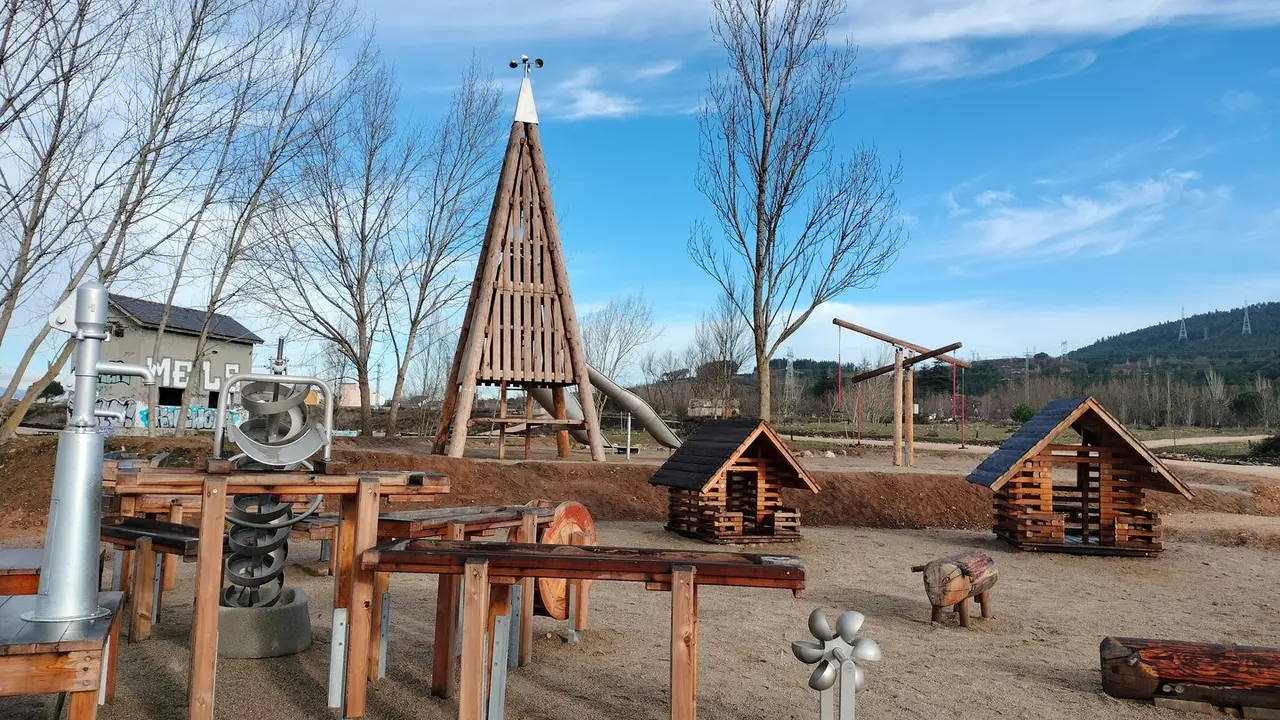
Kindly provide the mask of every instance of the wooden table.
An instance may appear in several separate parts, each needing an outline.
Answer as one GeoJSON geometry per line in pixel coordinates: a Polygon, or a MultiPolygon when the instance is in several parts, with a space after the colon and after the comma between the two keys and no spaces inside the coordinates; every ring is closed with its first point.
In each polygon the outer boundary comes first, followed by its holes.
{"type": "MultiPolygon", "coordinates": [[[[463,577],[463,640],[459,720],[481,720],[485,701],[486,634],[489,618],[506,613],[512,584],[532,578],[642,582],[647,589],[672,592],[671,639],[671,717],[675,720],[696,719],[697,587],[703,585],[789,589],[798,597],[806,584],[804,567],[797,557],[717,552],[688,552],[645,549],[513,543],[424,542],[410,541],[377,546],[360,554],[360,568],[366,572],[410,572],[463,577]]],[[[364,715],[366,679],[362,674],[367,662],[368,647],[351,641],[349,648],[346,718],[358,718],[364,715]]],[[[358,588],[351,604],[356,608],[370,596],[358,588]]]]}
{"type": "MultiPolygon", "coordinates": [[[[199,495],[201,508],[188,696],[190,720],[212,720],[217,648],[217,629],[223,569],[223,543],[228,497],[244,494],[315,495],[337,496],[340,500],[337,538],[334,607],[347,613],[348,644],[367,646],[376,635],[371,633],[373,572],[362,570],[354,560],[376,544],[377,522],[380,498],[425,502],[449,491],[449,479],[436,473],[375,471],[327,474],[303,471],[267,472],[239,472],[227,466],[227,472],[211,472],[194,468],[116,467],[112,471],[115,493],[127,507],[130,500],[152,495],[171,496],[199,495]]],[[[348,675],[358,672],[363,680],[367,668],[347,668],[348,675]]]]}
{"type": "Polygon", "coordinates": [[[0,595],[0,696],[58,693],[71,693],[69,720],[94,720],[99,702],[110,699],[114,689],[115,662],[122,595],[118,592],[100,593],[99,603],[111,612],[108,616],[96,620],[50,623],[25,621],[20,615],[35,608],[36,595],[0,595]]]}
{"type": "Polygon", "coordinates": [[[15,595],[32,595],[37,593],[43,556],[43,548],[13,548],[9,549],[0,549],[0,596],[15,595]]]}

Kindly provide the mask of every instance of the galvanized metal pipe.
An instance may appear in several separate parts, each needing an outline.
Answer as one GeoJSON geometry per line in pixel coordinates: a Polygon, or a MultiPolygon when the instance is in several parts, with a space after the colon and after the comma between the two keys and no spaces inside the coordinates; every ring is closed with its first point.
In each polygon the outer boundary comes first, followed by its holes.
{"type": "MultiPolygon", "coordinates": [[[[54,479],[36,607],[24,616],[26,620],[45,622],[77,621],[102,616],[108,612],[98,606],[98,562],[100,539],[102,469],[104,442],[96,427],[99,412],[95,409],[102,342],[107,340],[107,290],[102,284],[90,281],[80,286],[74,297],[74,314],[66,301],[50,316],[50,325],[55,329],[72,334],[76,343],[73,368],[75,393],[71,401],[69,426],[59,434],[54,479]]],[[[109,364],[109,373],[142,377],[145,384],[154,384],[154,374],[143,366],[109,364]]]]}

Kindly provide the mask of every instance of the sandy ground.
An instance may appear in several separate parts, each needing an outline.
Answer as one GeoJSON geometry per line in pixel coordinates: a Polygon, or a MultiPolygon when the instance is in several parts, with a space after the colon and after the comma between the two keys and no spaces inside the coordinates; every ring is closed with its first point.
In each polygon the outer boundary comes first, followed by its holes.
{"type": "MultiPolygon", "coordinates": [[[[1171,541],[1160,559],[1097,558],[1012,552],[983,532],[809,528],[804,541],[785,549],[804,558],[809,575],[806,597],[797,601],[784,591],[707,588],[700,592],[699,709],[704,718],[815,718],[816,696],[804,686],[809,670],[790,656],[789,641],[806,637],[805,618],[812,607],[859,610],[869,616],[863,633],[880,641],[886,658],[869,669],[869,684],[859,698],[859,718],[949,718],[1126,719],[1195,717],[1102,695],[1096,646],[1108,634],[1280,646],[1277,552],[1171,541]],[[1002,572],[994,593],[996,616],[962,631],[951,618],[932,626],[919,575],[909,573],[909,565],[965,549],[992,553],[1002,572]]],[[[667,718],[669,595],[626,583],[597,583],[592,595],[591,626],[584,644],[566,645],[560,638],[561,626],[538,619],[534,665],[512,672],[507,705],[509,718],[667,718]]],[[[219,662],[217,717],[298,720],[331,717],[325,708],[331,579],[318,574],[316,543],[296,543],[289,578],[310,596],[316,644],[302,655],[272,660],[219,662]]],[[[183,717],[193,565],[186,565],[151,640],[121,648],[117,699],[100,713],[102,720],[176,720],[183,717]]],[[[368,717],[379,720],[426,720],[456,717],[456,704],[428,696],[435,578],[397,574],[392,582],[393,606],[389,677],[371,687],[368,717]]],[[[707,549],[662,531],[656,523],[609,522],[599,526],[604,544],[707,549]]],[[[1,698],[0,717],[15,720],[50,717],[51,698],[1,698]]]]}

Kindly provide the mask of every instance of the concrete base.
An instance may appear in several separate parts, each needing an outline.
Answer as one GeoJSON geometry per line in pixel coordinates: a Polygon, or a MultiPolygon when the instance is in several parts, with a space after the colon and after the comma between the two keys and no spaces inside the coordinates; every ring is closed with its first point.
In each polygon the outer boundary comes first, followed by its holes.
{"type": "Polygon", "coordinates": [[[306,594],[300,589],[286,587],[282,592],[280,600],[274,607],[245,608],[219,607],[218,657],[244,659],[277,657],[301,652],[311,647],[312,637],[306,594]]]}

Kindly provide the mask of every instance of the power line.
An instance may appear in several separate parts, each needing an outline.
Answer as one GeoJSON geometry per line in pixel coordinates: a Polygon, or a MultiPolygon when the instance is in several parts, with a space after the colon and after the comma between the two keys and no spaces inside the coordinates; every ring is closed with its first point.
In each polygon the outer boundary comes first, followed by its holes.
{"type": "Polygon", "coordinates": [[[1181,310],[1181,317],[1178,341],[1187,341],[1188,337],[1185,319],[1185,306],[1181,310]]]}
{"type": "Polygon", "coordinates": [[[1251,328],[1249,312],[1249,306],[1247,300],[1244,309],[1244,315],[1243,320],[1242,335],[1251,335],[1251,328]]]}

